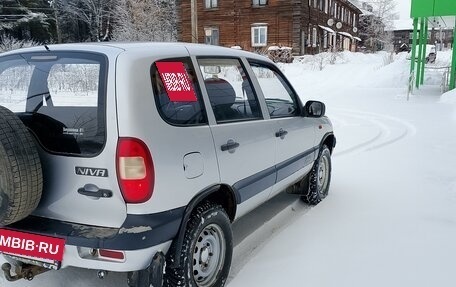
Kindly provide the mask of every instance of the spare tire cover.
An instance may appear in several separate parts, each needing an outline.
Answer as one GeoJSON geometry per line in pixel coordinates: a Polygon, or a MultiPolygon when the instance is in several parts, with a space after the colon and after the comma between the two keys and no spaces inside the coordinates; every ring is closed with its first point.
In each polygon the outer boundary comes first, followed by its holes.
{"type": "Polygon", "coordinates": [[[21,120],[12,112],[4,107],[0,106],[0,226],[7,225],[20,220],[28,216],[37,206],[41,198],[43,182],[41,164],[35,140],[21,120]]]}

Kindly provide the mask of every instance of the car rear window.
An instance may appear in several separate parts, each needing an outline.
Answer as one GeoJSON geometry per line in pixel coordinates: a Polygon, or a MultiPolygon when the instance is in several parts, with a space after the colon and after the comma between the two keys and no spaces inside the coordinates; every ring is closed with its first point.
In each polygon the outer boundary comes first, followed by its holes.
{"type": "Polygon", "coordinates": [[[17,114],[33,133],[44,148],[50,152],[69,154],[77,156],[94,156],[102,151],[105,141],[105,105],[107,62],[105,55],[90,53],[64,52],[49,52],[47,53],[29,53],[0,57],[0,105],[5,106],[17,114]]]}
{"type": "Polygon", "coordinates": [[[197,78],[193,67],[189,58],[175,58],[173,59],[164,59],[154,63],[151,68],[151,79],[154,92],[156,105],[160,115],[168,124],[179,126],[195,126],[207,124],[207,116],[201,96],[201,92],[197,83],[197,78]]]}

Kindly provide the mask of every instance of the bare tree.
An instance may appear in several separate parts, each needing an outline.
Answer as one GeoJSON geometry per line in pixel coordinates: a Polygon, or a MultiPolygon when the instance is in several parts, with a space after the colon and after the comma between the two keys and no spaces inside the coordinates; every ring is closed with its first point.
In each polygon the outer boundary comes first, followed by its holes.
{"type": "Polygon", "coordinates": [[[56,8],[60,17],[61,22],[67,23],[67,24],[72,22],[77,24],[78,21],[85,23],[88,28],[89,34],[88,38],[92,41],[104,41],[109,40],[111,33],[111,24],[113,17],[114,8],[117,4],[118,0],[54,0],[53,4],[56,8]]]}
{"type": "Polygon", "coordinates": [[[30,47],[39,45],[41,44],[32,40],[19,40],[11,36],[7,35],[1,35],[0,38],[0,52],[4,52],[16,49],[30,47]]]}
{"type": "Polygon", "coordinates": [[[389,49],[392,45],[392,37],[391,33],[385,31],[392,30],[393,20],[397,18],[397,14],[395,10],[396,6],[395,0],[371,0],[368,2],[358,2],[358,6],[361,7],[364,13],[360,17],[359,29],[365,45],[370,47],[371,50],[375,52],[380,49],[389,49]]]}
{"type": "Polygon", "coordinates": [[[113,31],[113,40],[122,41],[176,41],[177,37],[176,20],[176,7],[175,0],[119,0],[115,12],[115,17],[117,21],[113,31]]]}

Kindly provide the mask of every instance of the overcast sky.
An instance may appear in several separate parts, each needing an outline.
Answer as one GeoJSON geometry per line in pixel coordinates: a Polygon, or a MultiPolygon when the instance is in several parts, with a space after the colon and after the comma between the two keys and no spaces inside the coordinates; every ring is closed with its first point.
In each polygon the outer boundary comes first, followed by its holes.
{"type": "Polygon", "coordinates": [[[411,0],[396,0],[396,11],[399,13],[400,19],[408,19],[410,18],[411,0]]]}

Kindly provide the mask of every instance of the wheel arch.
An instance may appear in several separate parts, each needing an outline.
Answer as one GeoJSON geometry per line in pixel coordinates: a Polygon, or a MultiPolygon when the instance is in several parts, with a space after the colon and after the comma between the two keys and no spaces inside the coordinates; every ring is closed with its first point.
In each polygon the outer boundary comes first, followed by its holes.
{"type": "Polygon", "coordinates": [[[329,149],[332,155],[333,150],[336,145],[336,138],[333,133],[334,132],[329,132],[324,135],[320,143],[320,148],[324,146],[322,145],[326,145],[329,149]]]}
{"type": "Polygon", "coordinates": [[[175,268],[181,264],[181,250],[188,221],[193,211],[198,206],[202,203],[208,201],[219,204],[224,208],[231,222],[234,220],[237,208],[237,202],[236,195],[232,187],[226,184],[216,184],[205,189],[198,193],[189,203],[186,207],[184,213],[179,229],[178,233],[173,242],[171,248],[174,249],[172,255],[173,256],[172,261],[175,268]]]}

